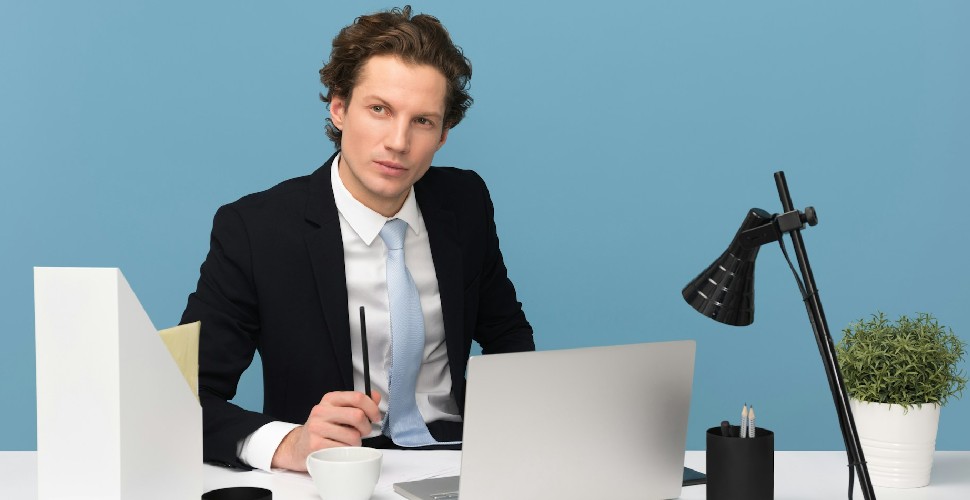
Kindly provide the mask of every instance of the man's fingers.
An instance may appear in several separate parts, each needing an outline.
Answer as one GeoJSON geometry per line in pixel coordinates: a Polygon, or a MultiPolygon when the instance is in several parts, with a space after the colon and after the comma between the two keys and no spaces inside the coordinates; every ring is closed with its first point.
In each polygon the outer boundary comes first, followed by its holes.
{"type": "Polygon", "coordinates": [[[371,421],[361,408],[321,405],[317,405],[312,411],[307,423],[326,423],[338,425],[355,429],[360,434],[365,436],[371,432],[371,421]]]}
{"type": "Polygon", "coordinates": [[[366,403],[369,398],[364,395],[363,393],[355,391],[333,391],[325,394],[321,400],[321,404],[328,404],[334,406],[349,406],[358,407],[366,403]]]}
{"type": "Polygon", "coordinates": [[[361,392],[353,391],[328,392],[322,399],[319,406],[351,407],[356,408],[362,411],[370,422],[379,422],[381,418],[378,405],[380,400],[380,396],[376,391],[372,391],[372,397],[368,397],[361,392]]]}
{"type": "Polygon", "coordinates": [[[336,446],[361,446],[362,435],[356,428],[330,422],[315,422],[307,425],[307,430],[311,435],[310,452],[325,448],[336,446]]]}

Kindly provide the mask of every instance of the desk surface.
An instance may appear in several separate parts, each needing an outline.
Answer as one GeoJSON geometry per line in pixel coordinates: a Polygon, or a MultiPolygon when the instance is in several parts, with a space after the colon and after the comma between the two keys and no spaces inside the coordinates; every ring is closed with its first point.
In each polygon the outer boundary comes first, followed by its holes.
{"type": "MultiPolygon", "coordinates": [[[[846,457],[844,452],[814,451],[781,451],[775,453],[775,498],[780,500],[838,499],[847,497],[847,480],[846,457]]],[[[878,500],[953,500],[970,498],[970,451],[936,452],[931,484],[925,488],[903,489],[875,488],[878,500]]],[[[274,491],[274,500],[319,500],[307,475],[290,473],[272,474],[259,471],[237,472],[205,465],[205,490],[209,490],[228,486],[245,485],[266,487],[274,491]]],[[[0,499],[37,499],[36,476],[36,452],[16,452],[0,451],[0,499]]],[[[704,451],[687,451],[684,465],[702,471],[706,469],[704,451]]],[[[705,486],[690,486],[683,489],[680,499],[706,499],[705,486]]],[[[376,492],[373,500],[399,500],[403,498],[390,492],[376,492]]],[[[444,461],[452,461],[456,468],[460,459],[460,452],[446,452],[444,461]]],[[[854,498],[863,499],[857,485],[854,498]]]]}

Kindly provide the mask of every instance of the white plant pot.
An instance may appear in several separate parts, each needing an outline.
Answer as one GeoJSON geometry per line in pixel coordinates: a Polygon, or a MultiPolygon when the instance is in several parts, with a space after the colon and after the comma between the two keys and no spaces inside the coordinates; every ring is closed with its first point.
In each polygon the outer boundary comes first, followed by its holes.
{"type": "Polygon", "coordinates": [[[914,488],[929,485],[940,412],[939,404],[926,404],[910,407],[907,412],[901,405],[865,402],[851,398],[850,405],[873,486],[900,488],[914,488]]]}

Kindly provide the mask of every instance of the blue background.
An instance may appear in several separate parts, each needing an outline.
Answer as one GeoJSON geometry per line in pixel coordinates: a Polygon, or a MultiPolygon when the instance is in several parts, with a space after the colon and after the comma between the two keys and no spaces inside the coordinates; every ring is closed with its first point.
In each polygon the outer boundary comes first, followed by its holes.
{"type": "MultiPolygon", "coordinates": [[[[438,15],[474,63],[473,106],[434,163],[475,169],[489,182],[506,260],[542,349],[696,338],[697,360],[688,449],[704,449],[703,432],[723,419],[736,420],[743,401],[756,404],[760,425],[775,430],[778,449],[843,449],[843,444],[817,350],[795,283],[776,245],[763,248],[758,263],[756,323],[744,329],[722,326],[691,311],[680,296],[680,289],[726,247],[748,207],[781,211],[771,173],[785,170],[796,207],[817,206],[821,224],[803,233],[835,340],[849,322],[881,310],[892,316],[930,311],[965,339],[969,337],[966,200],[970,139],[970,5],[965,2],[556,2],[553,7],[494,0],[486,3],[416,2],[414,10],[438,15]]],[[[32,266],[120,266],[158,328],[176,324],[207,250],[211,218],[219,205],[313,170],[330,155],[317,72],[337,31],[359,14],[391,6],[373,2],[4,2],[0,15],[0,336],[1,450],[36,449],[32,266]]],[[[970,396],[944,408],[937,448],[970,450],[970,396]]],[[[253,409],[261,406],[258,370],[249,370],[237,401],[253,409]]]]}

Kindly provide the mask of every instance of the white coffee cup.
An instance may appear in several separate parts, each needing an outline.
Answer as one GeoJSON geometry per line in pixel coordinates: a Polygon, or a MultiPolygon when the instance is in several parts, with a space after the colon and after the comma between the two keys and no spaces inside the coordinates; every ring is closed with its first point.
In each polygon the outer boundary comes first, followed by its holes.
{"type": "Polygon", "coordinates": [[[306,467],[322,500],[368,500],[372,495],[381,472],[382,452],[376,449],[363,447],[339,447],[319,450],[307,456],[306,467]]]}

